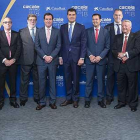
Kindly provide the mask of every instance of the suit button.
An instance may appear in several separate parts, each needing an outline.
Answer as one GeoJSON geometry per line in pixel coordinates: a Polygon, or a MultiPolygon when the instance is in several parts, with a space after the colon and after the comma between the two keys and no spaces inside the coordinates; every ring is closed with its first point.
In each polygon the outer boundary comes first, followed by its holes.
{"type": "Polygon", "coordinates": [[[71,48],[69,48],[69,51],[71,51],[71,48]]]}

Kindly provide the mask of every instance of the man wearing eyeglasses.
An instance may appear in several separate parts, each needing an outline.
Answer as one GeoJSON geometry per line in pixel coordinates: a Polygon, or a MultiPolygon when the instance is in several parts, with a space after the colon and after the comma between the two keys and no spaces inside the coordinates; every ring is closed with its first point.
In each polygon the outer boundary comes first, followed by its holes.
{"type": "Polygon", "coordinates": [[[4,18],[3,23],[4,30],[2,31],[0,31],[0,111],[3,108],[4,104],[4,90],[5,86],[6,74],[8,71],[9,75],[10,93],[10,105],[14,107],[15,108],[19,108],[19,106],[17,102],[16,101],[16,77],[17,67],[16,63],[19,57],[21,49],[20,45],[19,34],[11,29],[12,25],[12,21],[9,17],[5,17],[7,18],[4,18]]]}
{"type": "Polygon", "coordinates": [[[34,100],[37,104],[39,101],[39,89],[38,78],[38,74],[36,62],[36,58],[35,43],[35,37],[38,30],[36,27],[37,20],[37,16],[33,14],[29,14],[27,18],[27,20],[28,26],[26,28],[22,29],[19,31],[22,43],[22,49],[20,59],[21,69],[21,73],[20,80],[21,78],[20,85],[20,105],[24,107],[28,99],[28,87],[30,75],[31,71],[32,71],[33,80],[34,88],[34,100]]]}

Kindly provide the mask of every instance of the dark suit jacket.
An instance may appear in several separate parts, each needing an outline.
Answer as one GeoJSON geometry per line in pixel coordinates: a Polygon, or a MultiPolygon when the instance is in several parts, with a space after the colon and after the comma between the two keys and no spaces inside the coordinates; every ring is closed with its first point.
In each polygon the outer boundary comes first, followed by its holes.
{"type": "Polygon", "coordinates": [[[43,58],[45,54],[46,55],[54,57],[53,58],[52,62],[49,64],[59,64],[58,54],[60,50],[61,46],[61,38],[60,31],[57,29],[53,27],[51,33],[50,41],[48,45],[45,31],[45,27],[44,27],[40,29],[39,29],[36,35],[35,44],[35,48],[37,52],[37,59],[36,61],[37,65],[44,65],[46,64],[43,58]]]}
{"type": "MultiPolygon", "coordinates": [[[[127,53],[128,51],[129,58],[126,62],[127,67],[130,72],[132,72],[140,70],[139,58],[140,50],[140,36],[138,36],[135,34],[131,32],[128,39],[126,50],[127,53]]],[[[117,73],[119,71],[121,60],[116,57],[118,57],[118,53],[121,52],[122,52],[123,40],[123,34],[121,34],[116,36],[115,35],[114,46],[113,44],[113,49],[112,51],[115,57],[114,62],[114,69],[117,73]]]]}
{"type": "Polygon", "coordinates": [[[109,31],[110,37],[110,48],[109,52],[107,56],[108,56],[108,63],[114,63],[114,57],[112,53],[112,50],[115,36],[114,23],[111,23],[107,25],[106,24],[105,29],[107,29],[109,31]]]}
{"type": "Polygon", "coordinates": [[[20,41],[18,32],[16,32],[12,30],[11,31],[11,42],[10,46],[9,46],[6,35],[4,30],[2,31],[0,31],[0,65],[4,65],[2,62],[4,58],[10,59],[14,59],[12,58],[16,59],[16,61],[18,60],[20,55],[21,49],[20,41]],[[11,58],[9,58],[9,50],[11,50],[11,58]]]}
{"type": "Polygon", "coordinates": [[[102,58],[98,64],[101,65],[105,65],[107,62],[107,58],[106,56],[110,48],[110,41],[109,32],[107,31],[108,30],[101,27],[99,32],[97,44],[95,41],[95,38],[94,27],[92,27],[86,30],[87,32],[87,51],[86,64],[94,64],[90,61],[89,57],[90,55],[99,56],[102,58]]]}
{"type": "MultiPolygon", "coordinates": [[[[26,28],[22,29],[19,31],[21,40],[22,48],[21,54],[20,58],[19,63],[23,65],[29,65],[34,64],[32,63],[37,61],[35,60],[36,58],[35,43],[34,43],[32,38],[30,34],[29,28],[27,26],[26,28]]],[[[39,29],[36,29],[36,35],[38,30],[39,29]]]]}
{"type": "Polygon", "coordinates": [[[68,31],[68,23],[63,25],[62,25],[60,29],[61,33],[62,42],[62,46],[60,54],[62,57],[64,62],[66,62],[68,58],[69,50],[70,48],[71,50],[72,58],[75,63],[77,63],[80,58],[85,58],[86,52],[86,36],[85,27],[82,25],[78,23],[75,23],[74,29],[73,31],[71,43],[69,40],[68,31]]]}

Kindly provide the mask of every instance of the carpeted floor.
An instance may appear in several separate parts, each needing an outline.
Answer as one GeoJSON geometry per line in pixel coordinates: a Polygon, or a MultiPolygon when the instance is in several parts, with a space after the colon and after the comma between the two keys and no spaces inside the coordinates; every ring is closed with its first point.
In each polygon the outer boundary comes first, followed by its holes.
{"type": "MultiPolygon", "coordinates": [[[[5,105],[0,112],[0,140],[140,140],[140,105],[138,108],[137,112],[131,112],[129,107],[127,106],[118,110],[115,110],[114,107],[117,103],[117,99],[109,106],[107,108],[103,109],[97,105],[97,101],[95,97],[92,101],[90,109],[84,108],[84,98],[81,98],[79,103],[80,107],[76,109],[71,105],[64,107],[60,107],[59,105],[65,98],[58,98],[57,101],[58,110],[52,110],[48,105],[40,111],[35,110],[36,105],[30,97],[26,105],[26,106],[15,109],[9,105],[9,101],[7,98],[5,101],[5,105]]],[[[48,98],[47,101],[48,104],[48,98]]]]}

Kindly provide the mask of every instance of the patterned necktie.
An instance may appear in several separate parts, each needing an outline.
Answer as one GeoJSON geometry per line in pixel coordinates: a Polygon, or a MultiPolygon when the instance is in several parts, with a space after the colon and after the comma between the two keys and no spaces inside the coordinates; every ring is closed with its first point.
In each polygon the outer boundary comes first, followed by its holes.
{"type": "MultiPolygon", "coordinates": [[[[126,51],[127,41],[127,37],[129,36],[125,36],[124,45],[123,43],[122,52],[123,53],[127,52],[126,51]]],[[[125,63],[125,61],[122,61],[122,63],[125,63]]]]}
{"type": "Polygon", "coordinates": [[[71,43],[72,35],[72,24],[70,24],[69,33],[69,40],[71,43]]]}
{"type": "Polygon", "coordinates": [[[35,38],[34,29],[33,27],[31,30],[31,36],[34,42],[35,42],[35,38]]]}
{"type": "Polygon", "coordinates": [[[116,24],[118,28],[117,29],[117,35],[120,34],[121,34],[119,24],[116,24]]]}
{"type": "Polygon", "coordinates": [[[9,56],[11,59],[11,52],[10,47],[11,39],[9,31],[7,33],[7,39],[9,46],[9,56]]]}
{"type": "Polygon", "coordinates": [[[50,30],[51,29],[47,28],[47,42],[49,45],[50,37],[50,30]]]}
{"type": "Polygon", "coordinates": [[[129,36],[125,36],[124,45],[123,43],[122,52],[125,53],[126,51],[127,41],[127,37],[129,36]]]}
{"type": "Polygon", "coordinates": [[[95,29],[96,31],[95,36],[95,40],[97,44],[98,38],[98,33],[99,29],[95,29]]]}

